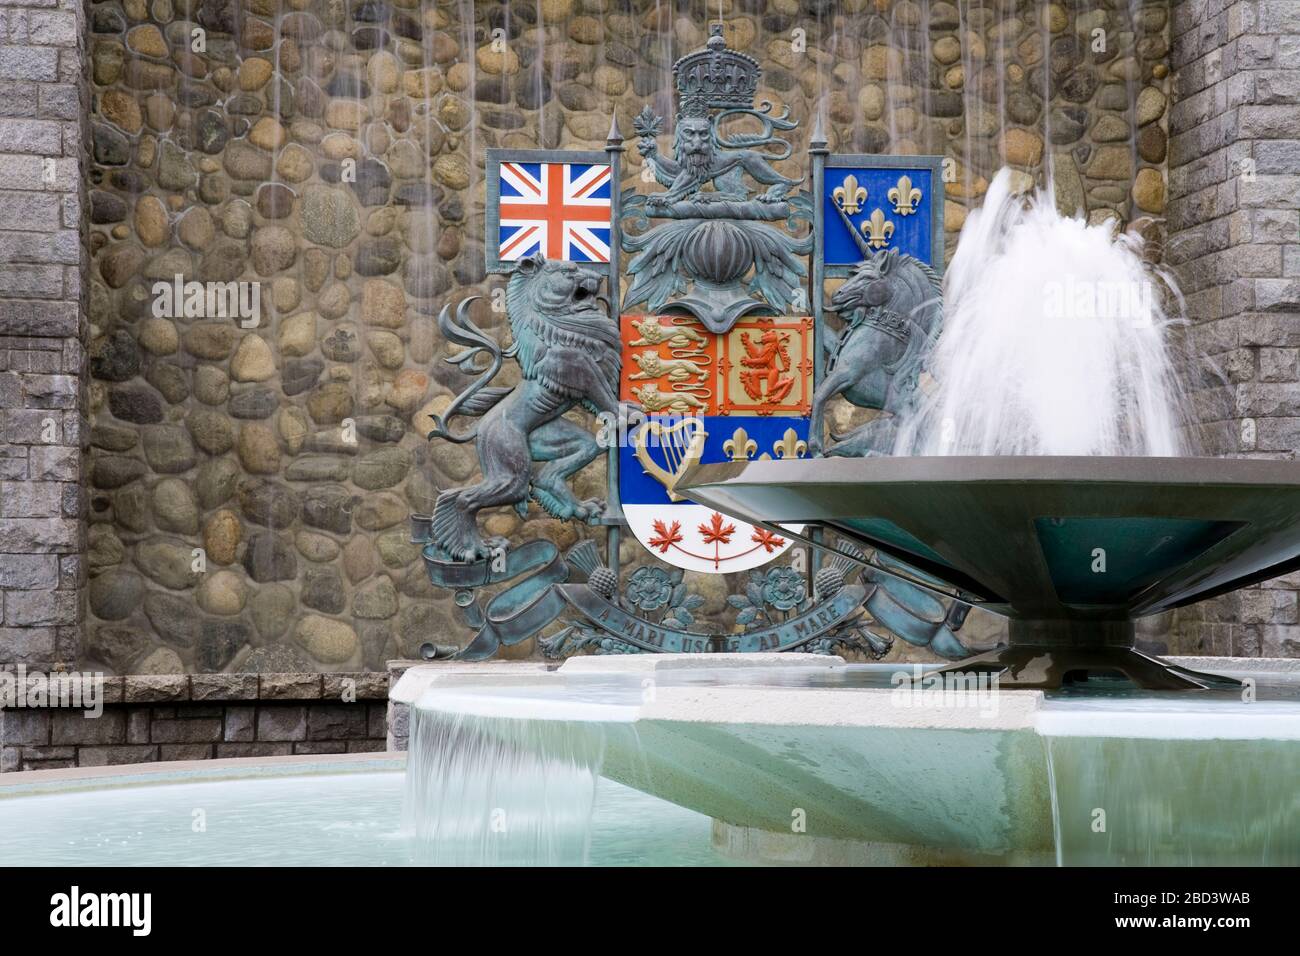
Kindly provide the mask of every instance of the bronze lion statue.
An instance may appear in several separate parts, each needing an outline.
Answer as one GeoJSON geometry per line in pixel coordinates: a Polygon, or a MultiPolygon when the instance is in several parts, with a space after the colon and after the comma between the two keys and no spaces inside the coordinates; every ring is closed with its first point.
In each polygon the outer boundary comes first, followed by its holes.
{"type": "Polygon", "coordinates": [[[540,253],[519,262],[506,287],[506,308],[513,343],[505,350],[467,318],[471,299],[442,310],[437,321],[446,339],[467,349],[446,360],[479,377],[435,421],[428,437],[476,445],[482,479],[479,483],[439,493],[432,518],[433,544],[452,561],[485,560],[506,542],[481,538],[476,517],[483,508],[512,505],[524,517],[531,497],[555,518],[596,522],[605,510],[603,500],[577,500],[567,481],[603,451],[594,434],[562,416],[576,407],[617,417],[621,351],[619,328],[600,293],[601,272],[567,262],[549,262],[540,253]],[[507,357],[518,363],[522,381],[508,388],[489,385],[507,357]],[[453,433],[447,423],[456,416],[480,417],[468,432],[453,433]]]}

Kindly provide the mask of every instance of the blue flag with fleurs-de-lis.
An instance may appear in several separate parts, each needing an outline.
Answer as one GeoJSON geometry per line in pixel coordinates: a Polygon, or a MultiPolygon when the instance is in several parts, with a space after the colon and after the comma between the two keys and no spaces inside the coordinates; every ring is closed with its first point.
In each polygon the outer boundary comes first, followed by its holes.
{"type": "Polygon", "coordinates": [[[852,266],[878,251],[893,250],[910,255],[941,271],[943,266],[943,161],[941,157],[831,156],[827,159],[822,200],[824,231],[821,246],[823,260],[828,267],[852,266]]]}

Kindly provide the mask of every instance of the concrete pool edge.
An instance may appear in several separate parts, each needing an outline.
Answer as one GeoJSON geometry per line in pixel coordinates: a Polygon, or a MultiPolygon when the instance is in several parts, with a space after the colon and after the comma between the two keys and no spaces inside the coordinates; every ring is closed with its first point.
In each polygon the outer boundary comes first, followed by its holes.
{"type": "MultiPolygon", "coordinates": [[[[923,727],[999,729],[1033,729],[1047,699],[1042,691],[1013,689],[999,692],[992,713],[984,707],[921,705],[900,708],[890,703],[895,688],[860,688],[778,689],[749,685],[686,688],[669,684],[657,686],[653,699],[636,708],[632,719],[720,723],[792,723],[799,726],[923,727]]],[[[449,697],[460,690],[551,684],[566,678],[637,677],[651,681],[656,674],[670,675],[714,669],[730,672],[792,667],[827,670],[849,667],[844,659],[827,654],[689,654],[584,656],[569,659],[557,668],[541,663],[422,663],[406,668],[390,690],[390,707],[408,708],[431,688],[447,689],[449,697]]],[[[1171,657],[1167,660],[1189,668],[1229,674],[1253,673],[1300,678],[1300,659],[1171,657]]],[[[901,663],[861,665],[879,671],[912,673],[914,666],[931,669],[942,665],[901,663]]],[[[549,712],[530,719],[550,720],[549,712]]]]}
{"type": "Polygon", "coordinates": [[[736,669],[756,669],[766,667],[800,667],[827,668],[843,666],[847,663],[839,656],[793,653],[676,654],[586,655],[569,658],[558,666],[544,662],[476,662],[416,663],[404,668],[390,690],[389,701],[405,705],[413,704],[430,686],[452,680],[459,686],[489,686],[500,680],[522,683],[552,681],[555,676],[593,676],[646,675],[662,672],[685,672],[719,668],[736,669]]]}
{"type": "Polygon", "coordinates": [[[172,761],[12,772],[0,779],[0,799],[32,795],[124,787],[259,778],[397,771],[405,768],[406,754],[394,752],[327,755],[292,755],[172,761]]]}

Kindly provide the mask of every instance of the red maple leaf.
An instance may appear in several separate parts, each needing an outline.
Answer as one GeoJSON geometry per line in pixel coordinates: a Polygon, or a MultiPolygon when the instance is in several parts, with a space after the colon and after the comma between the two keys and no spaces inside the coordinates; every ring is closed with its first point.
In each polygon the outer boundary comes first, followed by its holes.
{"type": "Polygon", "coordinates": [[[736,530],[733,524],[723,524],[724,519],[720,513],[714,512],[708,524],[702,524],[698,526],[698,530],[703,537],[705,543],[715,543],[728,544],[731,536],[736,530]]]}
{"type": "Polygon", "coordinates": [[[666,553],[669,547],[681,541],[680,526],[679,521],[673,521],[669,529],[662,520],[654,520],[653,525],[655,534],[648,542],[650,547],[659,549],[662,553],[666,553]]]}
{"type": "Polygon", "coordinates": [[[784,539],[773,532],[760,528],[755,528],[751,540],[764,548],[769,554],[782,547],[786,543],[784,539]]]}

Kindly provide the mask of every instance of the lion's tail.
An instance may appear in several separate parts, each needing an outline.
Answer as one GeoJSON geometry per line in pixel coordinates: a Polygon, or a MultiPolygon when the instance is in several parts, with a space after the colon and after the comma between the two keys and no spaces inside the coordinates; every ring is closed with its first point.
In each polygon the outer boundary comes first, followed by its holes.
{"type": "Polygon", "coordinates": [[[471,304],[480,297],[474,296],[462,300],[457,306],[453,315],[450,305],[444,306],[437,318],[439,329],[448,341],[465,347],[464,351],[446,358],[446,362],[456,365],[466,374],[477,374],[475,381],[452,401],[445,413],[433,416],[434,427],[427,434],[427,439],[441,438],[457,444],[473,441],[477,435],[477,426],[464,433],[453,433],[447,423],[456,416],[481,416],[513,389],[506,387],[489,387],[488,384],[500,370],[503,363],[503,351],[493,339],[472,323],[468,315],[471,304]],[[481,355],[488,358],[486,366],[479,363],[481,355]]]}

